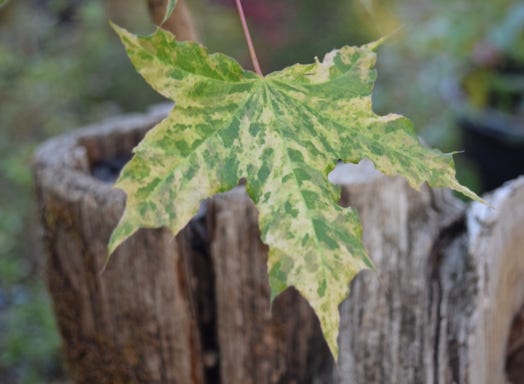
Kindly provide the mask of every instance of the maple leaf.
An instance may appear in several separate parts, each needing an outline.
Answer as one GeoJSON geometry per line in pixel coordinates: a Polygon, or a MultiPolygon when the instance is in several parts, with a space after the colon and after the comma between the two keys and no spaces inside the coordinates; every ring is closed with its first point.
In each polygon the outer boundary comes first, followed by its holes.
{"type": "Polygon", "coordinates": [[[368,157],[383,174],[404,176],[415,189],[426,181],[436,187],[450,187],[477,200],[476,195],[456,181],[451,155],[421,147],[408,119],[397,115],[378,116],[372,112],[371,94],[376,75],[374,67],[378,42],[360,47],[345,47],[328,53],[323,61],[305,65],[298,64],[262,77],[244,69],[234,60],[222,54],[209,54],[204,47],[192,42],[176,42],[171,34],[161,29],[146,37],[139,37],[115,26],[135,67],[158,92],[177,103],[168,116],[149,132],[134,151],[134,157],[124,168],[115,186],[127,192],[126,209],[110,240],[110,252],[141,227],[169,227],[176,235],[197,211],[201,200],[235,187],[243,176],[247,179],[247,192],[258,208],[261,240],[269,246],[268,266],[272,298],[292,285],[309,301],[318,316],[325,337],[332,352],[336,357],[339,320],[338,306],[347,295],[349,282],[359,271],[373,266],[362,244],[359,217],[353,209],[338,207],[339,189],[328,182],[327,175],[339,159],[354,163],[368,157]]]}
{"type": "Polygon", "coordinates": [[[167,0],[166,7],[166,9],[164,17],[161,23],[162,24],[170,17],[174,10],[177,3],[177,0],[167,0]]]}

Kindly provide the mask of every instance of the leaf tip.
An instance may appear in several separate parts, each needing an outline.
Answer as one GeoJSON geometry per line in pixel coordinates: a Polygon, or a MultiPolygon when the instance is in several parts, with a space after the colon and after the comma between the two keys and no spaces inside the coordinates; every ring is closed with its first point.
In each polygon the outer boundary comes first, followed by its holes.
{"type": "MultiPolygon", "coordinates": [[[[455,176],[454,183],[449,187],[457,192],[458,192],[474,201],[481,203],[489,207],[492,207],[490,203],[486,200],[481,197],[476,193],[467,187],[461,184],[455,176]]],[[[465,151],[456,151],[446,154],[446,155],[453,159],[454,155],[463,153],[465,151]]]]}
{"type": "Polygon", "coordinates": [[[398,34],[405,28],[402,24],[401,26],[390,32],[389,32],[383,36],[376,40],[365,45],[368,48],[374,51],[375,51],[383,44],[388,40],[389,40],[398,34]]]}
{"type": "Polygon", "coordinates": [[[108,22],[110,26],[117,35],[122,41],[124,44],[124,37],[130,37],[134,36],[133,34],[124,28],[120,26],[111,20],[108,21],[108,22]]]}
{"type": "Polygon", "coordinates": [[[166,8],[164,16],[160,24],[161,25],[165,23],[170,17],[174,10],[177,3],[177,0],[168,0],[167,5],[166,3],[166,8]]]}
{"type": "Polygon", "coordinates": [[[108,245],[108,257],[126,240],[130,237],[136,232],[138,228],[130,222],[124,213],[117,226],[113,231],[110,237],[108,245]]]}
{"type": "Polygon", "coordinates": [[[118,34],[119,34],[124,31],[125,31],[125,29],[121,27],[114,22],[110,19],[109,18],[108,22],[111,28],[118,34]]]}

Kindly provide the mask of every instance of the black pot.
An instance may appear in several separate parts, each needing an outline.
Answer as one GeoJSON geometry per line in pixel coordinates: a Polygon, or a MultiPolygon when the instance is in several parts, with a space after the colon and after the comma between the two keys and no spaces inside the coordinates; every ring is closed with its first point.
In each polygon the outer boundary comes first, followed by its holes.
{"type": "Polygon", "coordinates": [[[459,120],[462,138],[462,147],[465,151],[464,155],[477,166],[482,187],[484,191],[489,191],[518,176],[524,174],[524,117],[517,118],[494,111],[490,111],[474,117],[464,117],[459,120]]]}

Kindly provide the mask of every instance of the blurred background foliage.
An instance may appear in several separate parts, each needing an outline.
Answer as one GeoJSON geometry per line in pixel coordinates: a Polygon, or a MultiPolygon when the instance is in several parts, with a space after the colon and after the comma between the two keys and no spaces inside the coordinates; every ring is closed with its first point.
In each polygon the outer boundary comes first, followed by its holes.
{"type": "MultiPolygon", "coordinates": [[[[30,166],[32,153],[37,144],[51,136],[122,112],[146,110],[147,106],[161,100],[134,71],[107,22],[109,18],[137,33],[151,32],[154,28],[148,18],[145,0],[10,0],[0,8],[0,383],[40,383],[63,382],[64,372],[59,356],[60,342],[42,277],[42,253],[38,237],[37,213],[33,201],[30,166]]],[[[460,150],[455,121],[454,85],[481,52],[482,43],[488,41],[502,50],[523,52],[521,21],[507,21],[518,5],[518,0],[465,1],[439,0],[335,0],[325,3],[314,0],[243,0],[264,73],[298,62],[311,62],[313,58],[345,44],[362,44],[385,35],[390,35],[379,52],[379,79],[374,93],[375,109],[378,113],[399,112],[411,118],[423,140],[446,151],[460,150]]],[[[221,51],[236,57],[244,66],[250,67],[233,0],[188,0],[203,42],[213,51],[221,51]]],[[[474,186],[474,178],[460,166],[459,175],[474,186]]]]}
{"type": "MultiPolygon", "coordinates": [[[[522,162],[524,151],[524,98],[524,3],[514,0],[493,0],[488,2],[480,0],[455,1],[451,0],[390,0],[385,2],[370,0],[361,0],[374,12],[394,21],[389,25],[398,25],[401,29],[392,35],[380,52],[378,66],[379,78],[374,96],[375,110],[380,113],[395,111],[409,117],[425,143],[447,152],[461,151],[470,145],[464,138],[471,136],[464,127],[464,120],[474,116],[479,133],[474,140],[485,142],[495,138],[496,143],[487,143],[482,149],[478,142],[471,143],[479,148],[466,148],[470,151],[455,157],[458,180],[480,193],[489,190],[486,179],[493,178],[489,173],[506,173],[505,167],[514,167],[502,162],[522,162]],[[517,125],[512,121],[514,117],[500,119],[509,131],[509,126],[520,126],[519,132],[502,132],[499,128],[484,132],[485,125],[491,125],[495,105],[501,101],[493,101],[493,105],[474,105],[476,100],[487,100],[498,83],[509,83],[513,89],[499,90],[498,97],[504,99],[509,92],[516,94],[520,104],[512,113],[517,116],[517,125]],[[502,155],[507,148],[512,154],[512,159],[492,158],[492,165],[485,165],[490,159],[490,152],[502,155]],[[515,68],[515,74],[509,81],[505,72],[510,65],[515,68]],[[509,143],[505,142],[519,136],[519,142],[509,143]],[[486,107],[492,116],[483,116],[486,107]]],[[[523,164],[518,164],[508,172],[522,172],[523,164]]]]}
{"type": "MultiPolygon", "coordinates": [[[[37,144],[48,137],[121,112],[144,110],[147,105],[161,100],[137,76],[107,23],[108,13],[118,11],[101,1],[18,1],[9,2],[0,9],[0,383],[46,383],[62,376],[62,367],[58,356],[60,343],[42,277],[42,254],[38,237],[37,214],[34,204],[30,167],[32,153],[37,144]]],[[[133,25],[138,29],[150,28],[144,3],[141,9],[122,11],[121,22],[133,25]]]]}
{"type": "Polygon", "coordinates": [[[422,137],[431,145],[436,145],[447,151],[457,150],[457,129],[451,121],[454,117],[455,85],[483,55],[489,55],[488,49],[500,49],[511,54],[524,50],[524,20],[517,20],[517,25],[512,26],[511,15],[522,6],[518,0],[493,0],[488,2],[480,0],[457,1],[449,0],[397,0],[386,2],[373,1],[372,7],[380,9],[380,14],[395,17],[395,22],[401,29],[384,45],[378,66],[380,79],[375,97],[376,106],[379,111],[394,110],[406,115],[413,120],[422,137]]]}

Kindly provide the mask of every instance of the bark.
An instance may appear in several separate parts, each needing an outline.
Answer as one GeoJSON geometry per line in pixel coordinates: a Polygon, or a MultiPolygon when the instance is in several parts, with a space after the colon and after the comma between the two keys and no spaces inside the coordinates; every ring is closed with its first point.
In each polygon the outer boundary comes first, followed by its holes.
{"type": "Polygon", "coordinates": [[[97,162],[128,154],[149,128],[161,119],[166,112],[164,108],[148,114],[119,118],[54,139],[42,145],[35,155],[34,174],[47,257],[45,272],[58,324],[64,343],[64,356],[75,383],[292,383],[324,382],[333,376],[333,361],[322,338],[318,322],[308,304],[295,292],[290,290],[274,303],[271,317],[266,260],[268,251],[259,238],[256,209],[242,189],[215,197],[202,206],[202,210],[175,239],[169,231],[162,229],[140,230],[116,250],[103,274],[109,237],[123,211],[125,198],[124,193],[91,176],[92,169],[97,162]]]}
{"type": "Polygon", "coordinates": [[[216,278],[217,322],[222,374],[222,383],[330,383],[333,379],[334,362],[321,333],[319,323],[308,303],[294,290],[289,290],[277,298],[270,309],[270,294],[267,271],[267,247],[260,241],[256,208],[248,197],[243,188],[239,187],[231,192],[217,196],[208,203],[208,224],[212,232],[210,240],[211,252],[216,278]]]}
{"type": "MultiPolygon", "coordinates": [[[[475,328],[467,342],[470,350],[467,357],[470,364],[471,382],[483,380],[487,383],[504,382],[505,376],[505,365],[510,363],[510,373],[523,372],[524,365],[511,364],[511,360],[520,356],[521,362],[524,345],[524,330],[522,326],[522,309],[524,301],[524,209],[524,176],[520,178],[493,193],[489,198],[492,208],[474,204],[467,214],[468,232],[468,255],[473,255],[476,269],[478,295],[472,315],[475,320],[475,328]]],[[[519,379],[514,379],[513,383],[524,383],[524,376],[520,375],[519,379]]]]}
{"type": "Polygon", "coordinates": [[[487,197],[493,207],[463,204],[446,191],[423,187],[421,193],[413,190],[400,178],[380,177],[363,184],[344,187],[343,201],[358,209],[364,225],[364,241],[376,265],[376,270],[361,272],[352,283],[350,297],[341,305],[340,353],[337,370],[321,333],[318,321],[308,304],[294,288],[284,292],[270,305],[267,272],[267,247],[260,242],[256,209],[241,187],[207,200],[197,215],[176,238],[165,229],[143,229],[118,248],[103,275],[107,241],[123,210],[125,195],[91,175],[95,162],[127,154],[148,130],[166,114],[165,107],[143,115],[122,117],[51,140],[40,147],[35,156],[35,181],[47,254],[46,275],[64,345],[64,355],[75,383],[379,383],[488,383],[521,383],[524,354],[524,209],[524,178],[514,181],[487,197]]]}
{"type": "Polygon", "coordinates": [[[524,177],[502,187],[487,198],[492,207],[476,203],[466,207],[447,192],[423,188],[421,193],[413,191],[400,179],[381,178],[369,184],[348,188],[349,202],[360,210],[364,228],[364,241],[377,265],[376,272],[364,271],[352,282],[350,298],[341,306],[342,323],[340,338],[341,352],[339,364],[341,383],[505,383],[508,377],[522,372],[521,360],[524,334],[518,315],[524,299],[524,211],[517,208],[524,204],[524,177]]]}
{"type": "Polygon", "coordinates": [[[433,351],[436,342],[434,318],[437,313],[434,303],[433,264],[438,264],[437,244],[442,233],[448,228],[460,230],[460,221],[464,208],[453,199],[444,199],[441,193],[425,188],[419,193],[410,189],[402,179],[380,178],[374,182],[349,188],[349,203],[358,209],[364,228],[364,242],[376,266],[376,272],[364,271],[352,282],[350,297],[341,307],[342,325],[340,344],[342,349],[340,363],[341,381],[345,383],[430,383],[433,375],[433,351]]]}
{"type": "Polygon", "coordinates": [[[44,240],[48,253],[45,271],[60,331],[65,342],[64,348],[65,356],[72,377],[76,383],[203,383],[202,359],[193,357],[201,355],[197,325],[191,318],[186,282],[175,278],[183,275],[181,266],[184,255],[191,251],[176,242],[167,230],[142,230],[114,253],[105,273],[101,273],[107,258],[107,241],[123,210],[125,197],[121,191],[112,189],[109,183],[98,182],[89,175],[93,162],[129,152],[146,131],[163,117],[164,111],[144,116],[134,116],[118,121],[108,122],[93,129],[88,128],[49,142],[41,147],[35,157],[35,180],[44,231],[44,240]]]}

